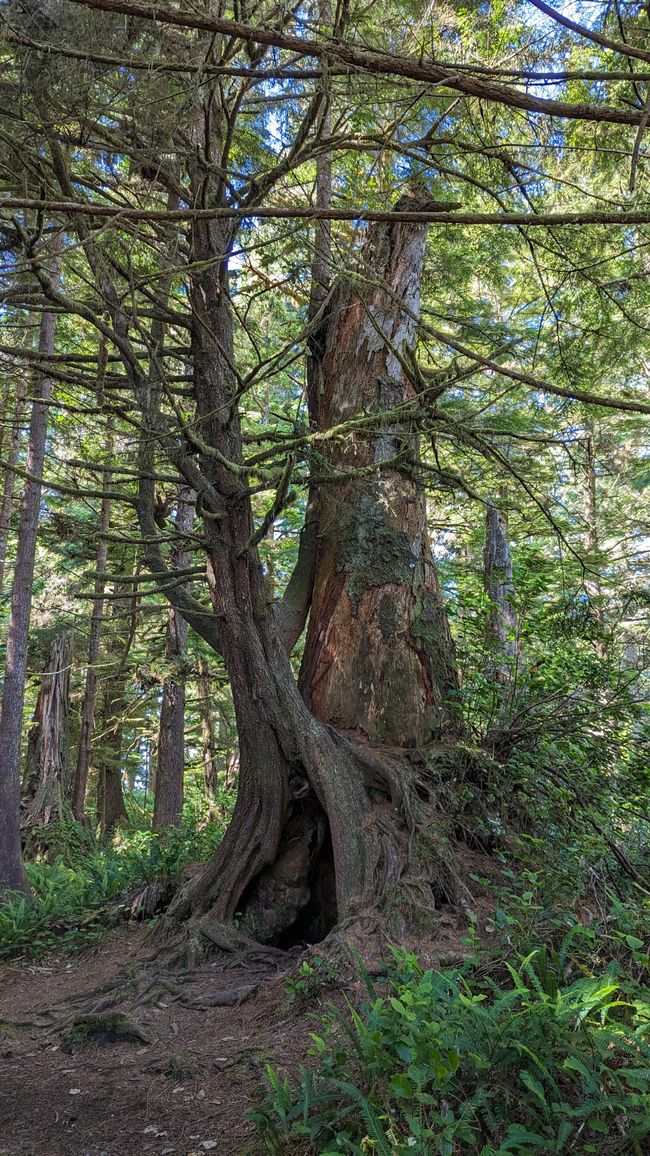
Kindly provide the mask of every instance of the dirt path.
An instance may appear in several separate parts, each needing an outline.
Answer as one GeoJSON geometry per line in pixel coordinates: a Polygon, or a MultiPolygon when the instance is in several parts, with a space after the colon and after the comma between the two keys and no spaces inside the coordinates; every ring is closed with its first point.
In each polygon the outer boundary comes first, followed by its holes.
{"type": "MultiPolygon", "coordinates": [[[[262,1092],[264,1062],[271,1059],[281,1070],[298,1065],[306,1053],[313,1024],[307,1015],[287,1019],[281,1007],[285,995],[284,972],[270,967],[220,969],[208,963],[176,984],[175,972],[168,988],[157,962],[146,962],[152,951],[143,943],[145,932],[141,925],[125,924],[107,936],[98,947],[71,963],[60,960],[41,967],[24,963],[0,965],[0,1156],[126,1156],[135,1152],[169,1156],[255,1154],[263,1152],[245,1115],[262,1092]],[[149,1041],[99,1037],[83,1046],[65,1041],[63,1015],[70,1016],[75,1000],[118,978],[131,979],[115,1006],[149,1041]],[[208,1006],[217,992],[243,992],[257,984],[254,993],[238,1006],[208,1006]],[[8,1025],[3,1019],[44,1022],[46,1027],[8,1025]],[[54,1008],[57,1015],[49,1020],[42,1012],[54,1008]]],[[[91,1006],[110,1004],[112,994],[95,994],[91,1006]]],[[[89,1000],[82,1001],[75,1011],[89,1011],[89,1000]]]]}

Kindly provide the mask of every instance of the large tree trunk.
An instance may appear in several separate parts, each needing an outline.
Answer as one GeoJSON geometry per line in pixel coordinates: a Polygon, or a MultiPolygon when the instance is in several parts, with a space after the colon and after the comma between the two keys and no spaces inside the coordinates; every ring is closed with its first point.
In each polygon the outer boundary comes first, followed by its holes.
{"type": "Polygon", "coordinates": [[[371,229],[361,270],[354,279],[342,279],[334,294],[325,345],[318,424],[323,432],[342,425],[341,437],[325,442],[330,476],[320,495],[319,547],[313,600],[301,675],[302,692],[317,717],[339,729],[395,746],[422,746],[449,729],[454,715],[454,695],[458,688],[453,650],[427,532],[425,495],[417,476],[418,444],[407,418],[398,411],[417,397],[403,360],[415,342],[426,228],[396,223],[371,229]]]}
{"type": "MultiPolygon", "coordinates": [[[[51,379],[42,378],[35,384],[30,423],[27,458],[27,474],[21,505],[16,559],[8,629],[5,671],[0,719],[0,893],[5,889],[29,890],[22,861],[20,833],[20,757],[29,625],[31,613],[33,579],[41,494],[41,480],[45,455],[49,403],[52,386],[51,379]]],[[[55,314],[44,311],[41,321],[38,352],[47,356],[54,352],[55,314]]],[[[57,283],[59,275],[59,260],[57,256],[53,263],[53,281],[57,283]]]]}
{"type": "MultiPolygon", "coordinates": [[[[182,818],[185,757],[185,711],[187,624],[180,614],[170,605],[168,612],[165,657],[174,670],[164,678],[159,727],[158,756],[156,773],[153,818],[153,829],[159,830],[169,826],[179,826],[182,818]]],[[[172,570],[181,571],[189,566],[191,557],[187,539],[192,527],[194,516],[194,494],[188,486],[180,486],[174,527],[179,537],[172,550],[172,570]]]]}
{"type": "Polygon", "coordinates": [[[428,542],[424,495],[417,480],[417,440],[404,421],[384,413],[415,397],[402,362],[414,340],[425,229],[397,224],[371,230],[361,289],[358,278],[340,284],[325,337],[319,423],[326,432],[339,422],[352,422],[343,442],[328,442],[329,483],[324,488],[315,598],[299,694],[276,620],[269,607],[256,551],[248,547],[252,517],[237,471],[241,448],[232,371],[232,330],[223,270],[220,279],[207,255],[214,252],[216,225],[193,224],[193,364],[202,439],[220,453],[201,458],[215,491],[227,498],[219,517],[205,521],[214,614],[219,622],[221,650],[232,689],[240,743],[239,792],[233,820],[214,859],[171,906],[170,921],[195,913],[204,936],[223,945],[223,925],[241,911],[240,929],[268,942],[286,942],[288,936],[319,938],[337,921],[344,927],[368,919],[376,923],[378,910],[387,898],[399,892],[401,919],[412,906],[432,906],[435,869],[429,854],[416,864],[413,835],[430,789],[404,760],[381,758],[367,747],[368,736],[396,748],[426,744],[457,729],[452,693],[457,687],[453,651],[428,542]],[[369,410],[377,416],[369,432],[355,432],[354,420],[369,410]],[[335,483],[336,474],[353,469],[356,477],[335,483]]]}
{"type": "Polygon", "coordinates": [[[70,671],[72,660],[72,632],[66,632],[54,639],[46,669],[43,675],[29,735],[23,782],[23,827],[30,828],[61,821],[69,811],[68,792],[68,772],[70,671]]]}

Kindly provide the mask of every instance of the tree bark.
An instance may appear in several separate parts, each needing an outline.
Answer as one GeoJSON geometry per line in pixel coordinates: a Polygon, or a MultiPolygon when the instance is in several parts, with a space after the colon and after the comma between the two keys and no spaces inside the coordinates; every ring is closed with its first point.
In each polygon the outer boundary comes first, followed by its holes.
{"type": "MultiPolygon", "coordinates": [[[[213,610],[219,624],[221,650],[232,690],[240,744],[239,790],[233,820],[214,859],[175,901],[168,917],[172,923],[194,913],[206,938],[223,944],[223,926],[241,911],[240,929],[261,940],[281,943],[287,934],[319,936],[336,922],[345,927],[371,917],[394,890],[420,904],[433,903],[431,862],[415,867],[410,856],[418,807],[411,770],[396,759],[384,759],[356,740],[379,737],[394,750],[456,733],[458,724],[448,695],[457,688],[453,650],[429,548],[424,495],[417,478],[417,439],[404,423],[384,413],[414,396],[402,362],[414,339],[424,241],[422,227],[397,225],[370,230],[361,290],[356,278],[338,286],[325,336],[319,423],[324,431],[371,408],[378,415],[373,431],[364,438],[354,433],[328,451],[329,484],[321,489],[322,512],[315,595],[299,694],[276,617],[270,612],[257,552],[247,547],[252,531],[251,512],[237,470],[241,448],[232,369],[232,328],[223,266],[220,277],[207,253],[215,251],[214,228],[193,223],[193,364],[201,438],[220,452],[200,459],[215,491],[228,499],[219,517],[205,520],[213,610]],[[359,476],[336,482],[336,476],[352,467],[359,476]]],[[[429,798],[427,783],[418,782],[419,799],[429,798]]],[[[144,534],[152,528],[142,505],[144,534]]]]}
{"type": "MultiPolygon", "coordinates": [[[[174,670],[164,678],[160,716],[158,750],[153,816],[153,829],[160,830],[169,826],[179,826],[182,819],[185,754],[184,728],[185,724],[186,654],[188,627],[182,616],[170,605],[168,612],[165,654],[166,661],[174,670]]],[[[189,567],[191,556],[186,536],[191,532],[194,516],[194,494],[189,487],[180,485],[178,494],[175,529],[179,537],[172,549],[171,569],[179,571],[189,567]]]]}
{"type": "Polygon", "coordinates": [[[104,690],[101,720],[101,744],[97,756],[98,779],[97,784],[97,825],[102,836],[110,834],[128,818],[123,794],[121,761],[123,720],[125,712],[125,702],[124,698],[125,678],[123,674],[110,678],[104,690]]]}
{"type": "Polygon", "coordinates": [[[68,790],[68,773],[70,674],[72,659],[72,632],[64,632],[53,641],[46,670],[43,675],[29,735],[23,782],[23,827],[27,829],[62,821],[69,809],[68,790]]]}
{"type": "Polygon", "coordinates": [[[26,392],[26,383],[22,378],[18,385],[13,410],[7,405],[4,425],[10,424],[10,430],[7,442],[7,451],[6,466],[4,470],[2,496],[0,500],[0,597],[3,591],[11,517],[14,501],[15,475],[14,469],[18,461],[21,443],[21,429],[24,415],[26,392]]]}
{"type": "Polygon", "coordinates": [[[514,669],[519,650],[517,639],[517,621],[513,603],[514,592],[512,556],[508,533],[508,521],[506,511],[491,503],[487,506],[486,519],[483,574],[485,591],[489,599],[489,605],[485,631],[486,642],[488,650],[487,671],[502,688],[511,682],[515,673],[514,669]]]}
{"type": "Polygon", "coordinates": [[[210,677],[208,664],[201,655],[198,660],[197,691],[201,731],[203,778],[205,794],[209,804],[216,800],[218,793],[218,759],[215,739],[210,686],[210,677]]]}
{"type": "Polygon", "coordinates": [[[341,730],[397,746],[424,746],[454,726],[454,697],[458,689],[453,647],[440,592],[427,531],[425,495],[417,476],[418,438],[397,410],[417,397],[404,362],[415,341],[426,228],[391,223],[370,229],[364,259],[356,277],[342,279],[334,293],[325,340],[318,424],[323,432],[349,422],[349,431],[325,444],[329,478],[320,493],[319,543],[313,600],[300,681],[305,698],[317,717],[341,730]],[[374,415],[363,431],[355,431],[355,420],[374,415]]]}
{"type": "MultiPolygon", "coordinates": [[[[116,664],[107,676],[104,687],[101,720],[101,730],[96,747],[97,776],[96,809],[96,822],[101,835],[109,834],[128,819],[122,784],[122,737],[123,723],[126,712],[125,693],[128,657],[135,637],[138,616],[137,588],[134,584],[134,592],[129,611],[120,610],[124,602],[112,604],[112,629],[109,634],[109,652],[116,664]],[[126,636],[118,634],[118,619],[121,613],[126,613],[126,636]]],[[[137,562],[134,561],[133,574],[137,576],[137,562]]]]}
{"type": "MultiPolygon", "coordinates": [[[[35,383],[28,440],[27,473],[21,505],[16,559],[8,628],[6,660],[0,719],[0,732],[2,739],[0,746],[0,893],[6,889],[29,890],[22,860],[20,834],[20,758],[29,625],[31,613],[33,579],[41,494],[41,480],[43,469],[52,381],[44,376],[35,383]]],[[[50,355],[54,352],[55,313],[44,312],[40,323],[39,354],[50,355]]],[[[53,281],[58,283],[60,266],[58,253],[53,260],[53,281]]]]}

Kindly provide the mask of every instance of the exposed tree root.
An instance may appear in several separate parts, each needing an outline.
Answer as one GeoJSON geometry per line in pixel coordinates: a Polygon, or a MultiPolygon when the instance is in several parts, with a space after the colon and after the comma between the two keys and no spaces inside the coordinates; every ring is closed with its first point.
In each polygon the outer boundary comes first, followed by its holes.
{"type": "Polygon", "coordinates": [[[468,913],[475,908],[474,896],[454,862],[454,819],[448,796],[468,781],[490,774],[495,764],[481,752],[459,743],[440,743],[423,750],[381,748],[327,729],[328,740],[341,756],[341,764],[360,786],[362,802],[358,812],[357,841],[364,854],[358,893],[347,896],[345,910],[337,906],[339,883],[334,845],[337,841],[318,789],[303,778],[301,789],[293,793],[274,862],[264,868],[239,897],[236,923],[223,918],[223,909],[233,906],[231,900],[219,892],[219,876],[210,868],[194,877],[155,930],[161,951],[172,949],[174,962],[186,961],[191,968],[204,958],[218,956],[222,966],[278,966],[287,962],[286,949],[299,950],[319,942],[325,952],[350,940],[353,952],[375,959],[378,952],[404,940],[405,935],[434,940],[439,927],[440,909],[452,907],[468,913]]]}
{"type": "Polygon", "coordinates": [[[91,1042],[101,1040],[108,1042],[128,1040],[149,1045],[153,1042],[133,1020],[124,1013],[111,1011],[113,1012],[80,1013],[72,1016],[62,1034],[64,1047],[70,1050],[85,1046],[91,1042]]]}
{"type": "Polygon", "coordinates": [[[238,990],[224,990],[208,993],[201,1001],[181,996],[180,1001],[183,1006],[196,1010],[206,1010],[216,1007],[237,1007],[250,998],[259,990],[259,983],[246,985],[238,990]]]}

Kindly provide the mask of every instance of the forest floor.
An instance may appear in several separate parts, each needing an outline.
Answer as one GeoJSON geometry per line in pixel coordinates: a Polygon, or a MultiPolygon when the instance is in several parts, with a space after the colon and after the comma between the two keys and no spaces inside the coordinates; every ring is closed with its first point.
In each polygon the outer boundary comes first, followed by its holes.
{"type": "MultiPolygon", "coordinates": [[[[360,1005],[367,993],[360,978],[343,980],[337,968],[311,986],[301,986],[300,962],[315,958],[300,947],[273,955],[263,950],[229,966],[207,961],[191,969],[172,966],[150,940],[148,924],[133,920],[122,922],[75,956],[56,951],[38,964],[22,957],[0,964],[0,1156],[204,1156],[259,1156],[266,1151],[246,1115],[261,1102],[268,1088],[264,1065],[271,1063],[283,1079],[307,1061],[315,1019],[332,1002],[360,1005]]],[[[450,906],[441,910],[436,937],[413,946],[428,967],[468,955],[462,938],[467,929],[467,912],[450,906]]],[[[486,896],[479,897],[476,908],[487,916],[491,910],[486,896]]],[[[478,857],[468,854],[468,871],[478,857]]]]}
{"type": "Polygon", "coordinates": [[[152,955],[143,924],[126,923],[108,934],[100,943],[73,960],[58,957],[41,966],[21,961],[0,966],[0,1156],[122,1156],[149,1153],[159,1156],[254,1154],[263,1151],[245,1115],[263,1095],[263,1065],[271,1060],[281,1073],[297,1068],[306,1056],[314,1024],[307,1011],[287,1011],[285,975],[296,963],[296,955],[278,963],[222,968],[208,962],[190,973],[164,972],[152,955]],[[111,1031],[81,1042],[68,1039],[74,1015],[96,1008],[101,1016],[123,1013],[144,1039],[120,1039],[111,1031]],[[209,1006],[216,993],[222,998],[245,999],[235,1006],[209,1006]],[[128,987],[110,990],[117,979],[128,979],[128,987]]]}

